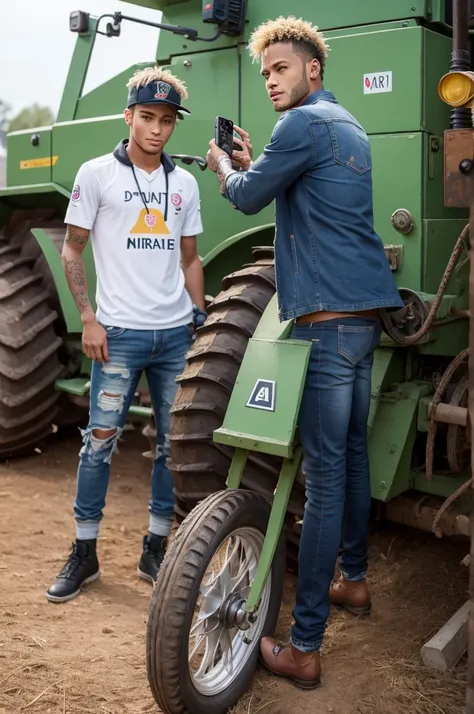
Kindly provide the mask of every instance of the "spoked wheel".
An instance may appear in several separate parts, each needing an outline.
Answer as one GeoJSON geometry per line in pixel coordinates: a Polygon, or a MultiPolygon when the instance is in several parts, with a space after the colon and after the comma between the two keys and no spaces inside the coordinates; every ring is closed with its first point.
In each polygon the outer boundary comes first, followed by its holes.
{"type": "Polygon", "coordinates": [[[257,612],[249,617],[244,608],[262,550],[271,507],[264,497],[254,492],[242,490],[226,490],[211,495],[195,507],[183,522],[169,547],[153,591],[147,630],[147,674],[153,696],[164,714],[224,714],[235,705],[248,688],[258,659],[261,637],[272,634],[277,622],[282,597],[285,563],[284,540],[281,536],[257,612]]]}

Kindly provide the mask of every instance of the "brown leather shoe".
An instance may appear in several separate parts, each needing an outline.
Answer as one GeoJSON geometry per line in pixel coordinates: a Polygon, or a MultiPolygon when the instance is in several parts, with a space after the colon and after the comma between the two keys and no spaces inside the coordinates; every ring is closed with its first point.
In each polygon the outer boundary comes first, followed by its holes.
{"type": "Polygon", "coordinates": [[[330,600],[332,604],[343,608],[355,615],[368,615],[371,610],[371,600],[369,591],[365,580],[353,582],[347,580],[341,575],[338,580],[333,581],[330,588],[330,600]]]}
{"type": "Polygon", "coordinates": [[[284,646],[279,645],[275,639],[268,637],[262,638],[260,647],[263,663],[269,671],[276,675],[284,677],[288,679],[298,688],[304,690],[311,690],[316,688],[320,685],[321,665],[319,652],[305,653],[293,647],[291,644],[284,646]]]}

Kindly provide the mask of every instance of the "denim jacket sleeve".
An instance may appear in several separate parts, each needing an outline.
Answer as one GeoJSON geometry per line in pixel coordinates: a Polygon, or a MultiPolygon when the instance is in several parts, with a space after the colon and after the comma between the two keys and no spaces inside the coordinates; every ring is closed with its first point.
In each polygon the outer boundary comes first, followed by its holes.
{"type": "Polygon", "coordinates": [[[263,152],[247,172],[232,174],[227,180],[224,196],[241,212],[248,215],[256,214],[272,202],[276,196],[285,190],[313,164],[315,148],[312,127],[304,113],[296,109],[289,111],[280,118],[275,127],[269,144],[265,146],[263,152]]]}

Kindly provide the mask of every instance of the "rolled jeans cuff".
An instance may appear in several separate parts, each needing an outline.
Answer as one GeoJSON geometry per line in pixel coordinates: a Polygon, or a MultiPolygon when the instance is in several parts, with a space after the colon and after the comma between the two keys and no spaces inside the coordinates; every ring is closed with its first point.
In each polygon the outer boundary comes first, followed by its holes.
{"type": "Polygon", "coordinates": [[[322,638],[319,642],[309,643],[303,642],[300,640],[294,639],[291,635],[290,641],[291,645],[300,651],[306,653],[310,653],[319,652],[321,648],[322,642],[322,638]]]}
{"type": "Polygon", "coordinates": [[[76,519],[76,539],[83,540],[93,540],[97,539],[99,533],[100,521],[80,521],[76,519]]]}

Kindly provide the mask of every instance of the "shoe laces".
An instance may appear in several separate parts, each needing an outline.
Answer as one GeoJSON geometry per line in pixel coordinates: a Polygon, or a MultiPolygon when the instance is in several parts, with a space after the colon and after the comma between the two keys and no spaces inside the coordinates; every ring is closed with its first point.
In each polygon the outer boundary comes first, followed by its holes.
{"type": "Polygon", "coordinates": [[[76,573],[79,568],[83,563],[85,556],[78,553],[78,548],[77,544],[73,543],[72,546],[72,551],[66,563],[62,569],[58,577],[67,579],[73,577],[76,573]]]}

